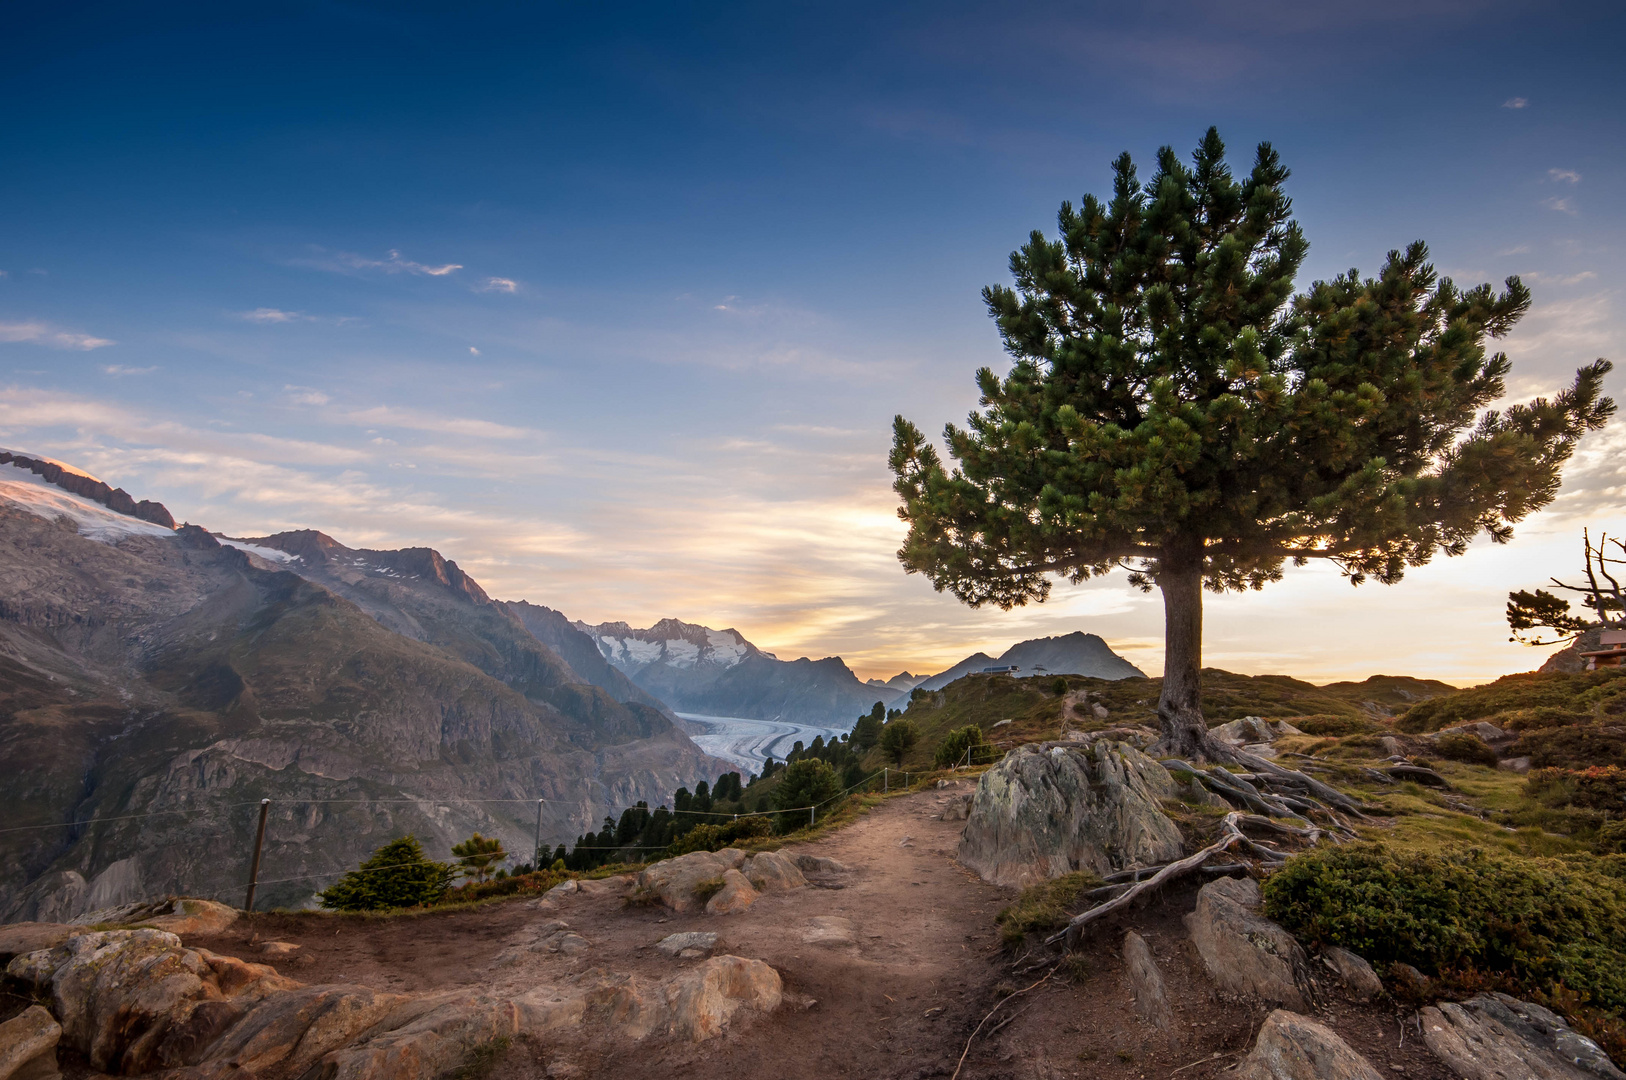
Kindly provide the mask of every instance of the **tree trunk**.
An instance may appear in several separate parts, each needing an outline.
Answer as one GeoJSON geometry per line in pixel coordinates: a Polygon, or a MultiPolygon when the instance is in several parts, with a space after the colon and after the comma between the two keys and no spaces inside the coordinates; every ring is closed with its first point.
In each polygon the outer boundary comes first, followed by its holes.
{"type": "Polygon", "coordinates": [[[1202,635],[1202,555],[1184,554],[1161,559],[1156,578],[1165,604],[1165,664],[1161,693],[1157,708],[1163,737],[1153,749],[1162,755],[1185,758],[1195,763],[1215,756],[1202,711],[1201,682],[1202,635]]]}

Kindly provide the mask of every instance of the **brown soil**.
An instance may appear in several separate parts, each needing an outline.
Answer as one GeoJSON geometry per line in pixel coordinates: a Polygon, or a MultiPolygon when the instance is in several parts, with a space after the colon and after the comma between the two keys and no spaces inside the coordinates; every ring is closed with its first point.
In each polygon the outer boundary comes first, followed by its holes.
{"type": "MultiPolygon", "coordinates": [[[[512,901],[441,914],[389,919],[323,915],[254,915],[223,936],[189,938],[187,943],[258,960],[254,939],[300,943],[301,959],[281,969],[306,982],[349,982],[402,992],[469,986],[515,991],[596,968],[661,979],[689,962],[669,959],[650,946],[669,933],[710,929],[723,935],[719,950],[767,961],[782,973],[790,1002],[775,1015],[737,1023],[726,1036],[704,1043],[629,1043],[610,1030],[589,1030],[564,1041],[518,1042],[497,1059],[490,1080],[573,1077],[823,1080],[834,1077],[920,1078],[952,1075],[971,1032],[1004,995],[1028,986],[1055,969],[1054,958],[1008,951],[1000,945],[994,917],[1013,895],[977,879],[953,860],[961,824],[937,819],[950,793],[932,791],[891,800],[824,840],[794,848],[834,858],[854,869],[804,889],[765,895],[741,915],[676,915],[660,907],[627,906],[617,895],[578,895],[539,909],[535,901],[512,901]],[[593,945],[583,956],[526,953],[520,962],[491,966],[498,954],[537,922],[561,919],[593,945]],[[835,947],[803,942],[810,918],[844,916],[855,924],[855,944],[835,947]]],[[[1266,1008],[1216,999],[1180,921],[1195,903],[1189,888],[1128,916],[1156,954],[1183,1029],[1180,1044],[1168,1044],[1134,1018],[1118,951],[1123,925],[1105,930],[1070,963],[999,1009],[975,1041],[960,1076],[971,1079],[1180,1077],[1192,1080],[1222,1076],[1249,1047],[1266,1008]]],[[[1385,1073],[1446,1080],[1450,1074],[1428,1052],[1392,1004],[1365,1006],[1342,1001],[1329,977],[1322,1018],[1385,1073]]]]}

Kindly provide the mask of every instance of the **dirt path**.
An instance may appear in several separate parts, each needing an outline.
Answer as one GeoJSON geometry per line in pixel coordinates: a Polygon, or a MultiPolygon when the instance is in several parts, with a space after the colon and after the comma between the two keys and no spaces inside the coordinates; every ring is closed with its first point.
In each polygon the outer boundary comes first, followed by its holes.
{"type": "MultiPolygon", "coordinates": [[[[786,850],[832,857],[853,869],[803,889],[763,895],[747,912],[727,916],[675,915],[663,908],[628,906],[609,893],[579,895],[540,907],[528,900],[415,918],[253,916],[224,938],[198,938],[196,944],[256,960],[250,936],[301,943],[303,958],[286,972],[308,982],[349,982],[405,992],[477,985],[495,992],[517,992],[598,969],[662,979],[685,965],[651,948],[667,934],[706,929],[723,935],[718,951],[765,960],[781,972],[790,1002],[776,1014],[739,1023],[724,1037],[697,1045],[677,1042],[630,1043],[611,1030],[587,1030],[562,1042],[522,1042],[510,1048],[489,1075],[492,1080],[614,1077],[618,1080],[827,1080],[843,1076],[915,1080],[951,1074],[972,1029],[1004,994],[1027,985],[1049,970],[1013,971],[1013,956],[999,945],[994,916],[1013,894],[982,882],[953,860],[962,824],[939,819],[953,792],[931,791],[889,801],[826,839],[786,850]],[[533,940],[536,923],[558,919],[591,944],[580,956],[503,952],[513,944],[533,940]],[[827,941],[809,941],[817,924],[827,941]]],[[[1190,891],[1171,895],[1132,918],[1157,958],[1183,1031],[1177,1042],[1158,1037],[1134,1018],[1118,952],[1121,931],[1107,929],[1076,966],[1002,1008],[975,1045],[961,1075],[967,1080],[1162,1077],[1178,1069],[1183,1080],[1221,1076],[1248,1047],[1268,1009],[1216,1000],[1180,922],[1195,900],[1190,891]]],[[[1378,1067],[1408,1077],[1449,1077],[1412,1037],[1403,1041],[1393,1006],[1355,1006],[1330,996],[1323,1016],[1378,1067]]]]}

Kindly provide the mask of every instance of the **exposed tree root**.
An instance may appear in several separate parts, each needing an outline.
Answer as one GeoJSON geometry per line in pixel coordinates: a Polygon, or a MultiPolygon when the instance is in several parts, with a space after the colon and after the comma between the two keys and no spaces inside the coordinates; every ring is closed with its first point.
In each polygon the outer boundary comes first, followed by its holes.
{"type": "MultiPolygon", "coordinates": [[[[1211,856],[1248,839],[1241,833],[1240,824],[1244,815],[1239,811],[1232,811],[1226,815],[1221,825],[1220,837],[1213,843],[1192,855],[1165,865],[1149,878],[1135,883],[1124,894],[1075,916],[1064,929],[1046,939],[1046,945],[1065,940],[1065,947],[1070,950],[1076,948],[1086,926],[1128,906],[1140,897],[1197,868],[1211,856]]],[[[1281,853],[1272,853],[1279,858],[1281,853]]]]}

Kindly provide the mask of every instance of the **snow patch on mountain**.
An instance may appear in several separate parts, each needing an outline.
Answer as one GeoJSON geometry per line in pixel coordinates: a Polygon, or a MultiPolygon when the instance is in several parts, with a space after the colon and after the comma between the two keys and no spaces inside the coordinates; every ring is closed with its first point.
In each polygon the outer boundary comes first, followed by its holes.
{"type": "Polygon", "coordinates": [[[223,545],[232,547],[275,564],[284,564],[298,561],[298,556],[279,550],[234,539],[214,533],[216,539],[223,545]]]}
{"type": "Polygon", "coordinates": [[[8,464],[0,466],[0,501],[47,520],[66,518],[74,524],[80,535],[104,543],[114,543],[128,536],[174,537],[176,532],[165,527],[115,512],[96,502],[68,492],[25,469],[8,464]]]}

